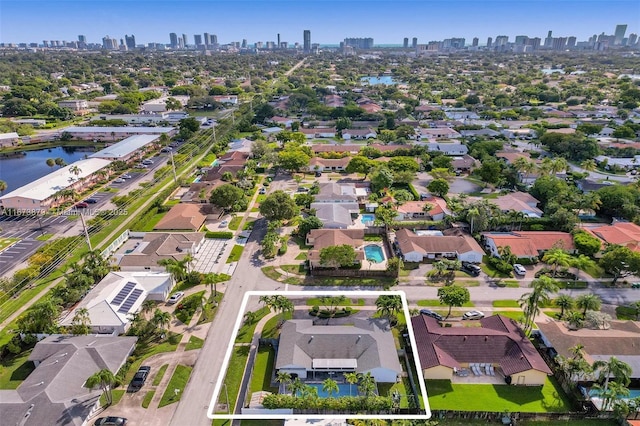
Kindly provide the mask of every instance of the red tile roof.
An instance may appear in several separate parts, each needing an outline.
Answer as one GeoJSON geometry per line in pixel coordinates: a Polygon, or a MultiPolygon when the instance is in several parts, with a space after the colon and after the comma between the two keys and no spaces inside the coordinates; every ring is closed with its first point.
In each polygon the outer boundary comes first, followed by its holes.
{"type": "Polygon", "coordinates": [[[411,318],[419,357],[422,368],[426,369],[441,365],[449,367],[459,367],[460,363],[486,363],[499,364],[505,374],[510,375],[534,369],[551,375],[551,371],[529,340],[524,335],[512,319],[500,315],[496,315],[480,320],[481,327],[441,327],[436,319],[423,315],[411,318]]]}
{"type": "Polygon", "coordinates": [[[640,226],[630,222],[614,222],[616,223],[595,228],[583,228],[587,231],[591,233],[607,243],[612,244],[623,245],[635,251],[640,251],[640,226]]]}
{"type": "Polygon", "coordinates": [[[512,253],[519,257],[534,257],[539,256],[540,252],[548,250],[556,246],[569,251],[574,250],[573,238],[569,233],[552,231],[515,231],[507,233],[498,233],[490,232],[483,234],[485,238],[493,240],[496,247],[504,247],[509,246],[512,253]]]}

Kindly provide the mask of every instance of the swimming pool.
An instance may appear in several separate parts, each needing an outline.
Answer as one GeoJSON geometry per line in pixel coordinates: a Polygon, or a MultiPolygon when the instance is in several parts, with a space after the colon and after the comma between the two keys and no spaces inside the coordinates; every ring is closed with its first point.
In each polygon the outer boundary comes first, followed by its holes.
{"type": "MultiPolygon", "coordinates": [[[[337,398],[345,396],[357,396],[358,392],[357,385],[342,384],[338,384],[339,391],[336,393],[332,393],[332,397],[337,398]]],[[[320,398],[328,398],[328,393],[322,390],[324,384],[318,383],[307,384],[316,388],[320,398]]]]}
{"type": "Polygon", "coordinates": [[[394,85],[398,84],[398,80],[397,82],[392,76],[382,76],[378,77],[372,76],[368,76],[366,77],[362,77],[361,79],[361,83],[365,84],[374,85],[382,84],[383,85],[394,85]]]}
{"type": "Polygon", "coordinates": [[[361,221],[363,224],[367,224],[372,223],[375,221],[375,214],[362,214],[361,217],[361,221]]]}
{"type": "Polygon", "coordinates": [[[385,258],[383,250],[380,246],[376,245],[368,245],[364,248],[366,259],[376,263],[384,262],[385,258]]]}
{"type": "MultiPolygon", "coordinates": [[[[640,389],[629,389],[629,395],[630,396],[621,398],[622,399],[632,399],[640,397],[640,389]]],[[[589,392],[589,396],[595,397],[599,397],[599,391],[596,389],[591,388],[589,392]]]]}

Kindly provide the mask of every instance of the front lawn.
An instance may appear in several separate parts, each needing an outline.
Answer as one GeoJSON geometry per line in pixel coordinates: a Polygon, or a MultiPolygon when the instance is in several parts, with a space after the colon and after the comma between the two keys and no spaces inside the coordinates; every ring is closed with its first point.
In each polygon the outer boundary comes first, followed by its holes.
{"type": "Polygon", "coordinates": [[[230,410],[216,411],[218,413],[235,412],[235,401],[236,401],[247,360],[250,348],[249,346],[235,346],[226,372],[224,381],[223,381],[225,392],[220,392],[218,398],[218,404],[227,404],[230,410]]]}
{"type": "Polygon", "coordinates": [[[283,321],[283,316],[284,316],[284,320],[288,320],[292,319],[292,312],[285,312],[284,315],[279,314],[269,319],[265,324],[262,331],[261,336],[264,339],[268,339],[272,338],[274,339],[278,338],[280,331],[280,322],[283,321]]]}
{"type": "Polygon", "coordinates": [[[228,226],[229,229],[234,231],[238,229],[241,222],[243,218],[243,216],[236,216],[232,218],[229,223],[228,226]]]}
{"type": "Polygon", "coordinates": [[[239,245],[235,245],[232,250],[226,262],[227,263],[237,262],[240,258],[244,249],[244,246],[239,245]]]}
{"type": "Polygon", "coordinates": [[[178,305],[174,313],[175,317],[184,324],[188,325],[191,320],[197,309],[202,307],[203,297],[205,292],[204,290],[185,297],[178,305]]]}
{"type": "MultiPolygon", "coordinates": [[[[361,298],[356,299],[346,298],[345,300],[340,302],[337,306],[365,306],[365,300],[361,298]]],[[[323,306],[322,299],[315,297],[317,298],[309,298],[304,301],[307,306],[312,306],[317,305],[321,307],[323,306]]]]}
{"type": "Polygon", "coordinates": [[[195,336],[190,336],[190,338],[188,342],[185,347],[185,351],[193,350],[202,348],[204,343],[204,340],[195,336]]]}
{"type": "Polygon", "coordinates": [[[518,321],[522,319],[524,315],[522,311],[518,310],[519,311],[494,311],[493,314],[496,315],[501,315],[515,320],[518,321]]]}
{"type": "Polygon", "coordinates": [[[256,355],[250,386],[250,392],[267,391],[273,393],[278,393],[278,387],[271,387],[271,380],[273,368],[275,360],[275,351],[272,347],[260,346],[256,355]]]}
{"type": "Polygon", "coordinates": [[[453,384],[447,380],[427,380],[426,385],[431,409],[436,410],[476,411],[511,412],[570,412],[571,405],[567,397],[554,379],[547,378],[544,386],[519,386],[480,384],[453,384]]]}
{"type": "Polygon", "coordinates": [[[505,299],[501,300],[495,300],[492,302],[492,306],[495,307],[500,307],[519,308],[520,306],[518,301],[509,299],[505,299]]]}
{"type": "MultiPolygon", "coordinates": [[[[432,306],[441,307],[447,307],[448,309],[448,305],[444,304],[441,303],[439,299],[424,299],[419,301],[418,300],[417,305],[423,307],[434,307],[432,306]]],[[[462,307],[472,307],[476,306],[470,301],[463,304],[462,307]]]]}
{"type": "Polygon", "coordinates": [[[306,275],[307,270],[306,272],[305,263],[300,263],[302,264],[292,265],[281,265],[280,268],[286,272],[293,274],[304,275],[306,275]]]}
{"type": "Polygon", "coordinates": [[[258,322],[266,315],[270,312],[267,307],[263,307],[255,312],[253,312],[254,316],[253,321],[251,322],[244,321],[237,334],[236,339],[236,343],[250,343],[252,340],[255,328],[258,322]]]}
{"type": "Polygon", "coordinates": [[[35,368],[33,362],[28,360],[32,350],[28,350],[21,353],[16,356],[10,355],[4,358],[0,363],[0,389],[16,389],[27,377],[35,368]]]}
{"type": "Polygon", "coordinates": [[[189,379],[193,367],[178,365],[175,370],[158,406],[160,408],[175,402],[178,402],[189,379]]]}
{"type": "Polygon", "coordinates": [[[619,306],[617,307],[616,308],[616,316],[618,320],[631,320],[636,321],[639,319],[637,313],[636,314],[636,309],[628,306],[619,306]]]}

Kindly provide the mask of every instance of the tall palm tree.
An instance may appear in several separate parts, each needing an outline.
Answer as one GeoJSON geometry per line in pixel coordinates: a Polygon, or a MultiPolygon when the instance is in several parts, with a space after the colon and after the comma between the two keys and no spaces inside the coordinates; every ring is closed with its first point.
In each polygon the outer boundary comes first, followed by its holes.
{"type": "Polygon", "coordinates": [[[596,170],[597,166],[597,165],[594,159],[585,159],[580,165],[585,171],[590,172],[596,170]]]}
{"type": "Polygon", "coordinates": [[[577,281],[580,271],[584,271],[595,266],[595,262],[589,257],[582,254],[575,258],[570,261],[572,266],[576,268],[576,272],[575,276],[574,283],[577,281]]]}
{"type": "Polygon", "coordinates": [[[156,309],[151,320],[154,325],[161,328],[164,333],[167,330],[171,322],[171,314],[167,312],[161,311],[160,309],[156,309]]]}
{"type": "Polygon", "coordinates": [[[552,160],[551,165],[551,171],[554,175],[560,172],[565,171],[567,170],[569,166],[567,161],[565,158],[561,157],[557,157],[552,160]]]}
{"type": "Polygon", "coordinates": [[[387,296],[383,295],[378,297],[375,303],[377,308],[377,312],[382,316],[387,318],[391,322],[394,317],[401,311],[402,307],[402,302],[399,296],[387,296]]]}
{"type": "Polygon", "coordinates": [[[306,386],[300,379],[301,378],[297,377],[291,382],[291,392],[296,399],[302,391],[303,391],[306,386]]]}
{"type": "Polygon", "coordinates": [[[187,272],[186,266],[183,262],[172,259],[162,259],[158,261],[158,265],[164,266],[167,273],[169,273],[174,280],[175,284],[186,279],[187,272]]]}
{"type": "Polygon", "coordinates": [[[76,311],[72,320],[72,333],[78,335],[85,335],[89,334],[90,328],[91,323],[88,309],[83,307],[76,310],[76,311]]]}
{"type": "Polygon", "coordinates": [[[286,385],[291,383],[292,381],[291,376],[290,374],[283,371],[278,371],[276,375],[276,381],[283,387],[282,392],[278,391],[283,394],[286,393],[286,385]]]}
{"type": "Polygon", "coordinates": [[[215,298],[217,295],[217,283],[222,281],[219,275],[215,273],[207,273],[203,275],[203,283],[206,285],[210,285],[211,287],[211,292],[215,298]]]}
{"type": "Polygon", "coordinates": [[[588,310],[596,311],[600,309],[601,303],[601,298],[593,293],[587,293],[589,294],[584,294],[580,296],[576,299],[576,306],[584,311],[582,313],[584,316],[588,310]]]}
{"type": "Polygon", "coordinates": [[[82,172],[82,171],[77,165],[73,165],[69,168],[69,172],[73,175],[75,176],[74,180],[77,180],[77,178],[82,172]]]}
{"type": "Polygon", "coordinates": [[[558,266],[569,266],[571,260],[571,256],[565,251],[560,248],[552,248],[545,253],[542,259],[542,261],[550,265],[553,265],[553,272],[552,277],[555,278],[557,271],[558,266]]]}
{"type": "Polygon", "coordinates": [[[557,292],[558,288],[557,282],[551,278],[546,276],[542,276],[532,281],[530,287],[534,290],[530,293],[527,293],[522,296],[520,300],[520,304],[524,311],[525,315],[525,325],[524,330],[527,335],[532,331],[534,317],[539,314],[540,310],[539,308],[542,303],[548,303],[550,299],[550,294],[557,292]]]}
{"type": "Polygon", "coordinates": [[[146,300],[142,303],[140,313],[144,316],[145,320],[148,314],[154,311],[156,304],[153,300],[146,300]]]}
{"type": "Polygon", "coordinates": [[[108,405],[113,404],[112,388],[117,385],[117,380],[114,374],[108,369],[102,369],[89,377],[86,381],[84,387],[91,389],[98,387],[100,387],[105,394],[106,400],[108,405]]]}
{"type": "Polygon", "coordinates": [[[374,396],[376,391],[376,387],[375,380],[371,374],[372,373],[367,373],[363,375],[362,374],[360,383],[358,387],[359,388],[359,392],[367,398],[374,396]]]}
{"type": "Polygon", "coordinates": [[[328,378],[323,381],[323,385],[322,390],[327,393],[328,397],[332,398],[333,393],[339,393],[339,388],[338,383],[334,380],[330,378],[328,378]]]}
{"type": "Polygon", "coordinates": [[[467,219],[470,223],[469,222],[470,228],[470,233],[473,234],[474,226],[474,221],[480,216],[480,212],[479,211],[476,207],[471,207],[467,212],[467,219]]]}
{"type": "Polygon", "coordinates": [[[345,381],[349,384],[350,388],[349,392],[350,396],[352,394],[351,390],[352,388],[350,387],[354,384],[357,384],[360,379],[361,375],[360,374],[355,372],[350,372],[352,373],[345,373],[344,375],[345,381]]]}
{"type": "Polygon", "coordinates": [[[565,311],[568,311],[573,308],[574,304],[574,299],[570,296],[565,294],[561,294],[553,301],[556,306],[561,308],[561,312],[559,317],[560,319],[564,318],[565,311]]]}
{"type": "Polygon", "coordinates": [[[602,360],[595,361],[593,364],[593,369],[599,373],[599,380],[604,382],[604,391],[606,391],[609,385],[610,378],[613,377],[616,382],[626,387],[630,383],[630,379],[632,372],[632,368],[626,363],[617,359],[618,358],[612,356],[608,361],[602,360]]]}

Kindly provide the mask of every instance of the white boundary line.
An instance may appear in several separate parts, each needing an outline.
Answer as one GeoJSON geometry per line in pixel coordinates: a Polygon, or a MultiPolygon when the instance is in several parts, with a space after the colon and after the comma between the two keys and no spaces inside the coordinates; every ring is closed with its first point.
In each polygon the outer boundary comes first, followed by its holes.
{"type": "Polygon", "coordinates": [[[422,420],[429,419],[431,415],[425,383],[422,377],[422,369],[416,349],[417,347],[415,337],[411,326],[409,309],[405,293],[401,291],[319,291],[253,291],[245,292],[241,306],[225,356],[222,368],[219,373],[214,389],[207,415],[211,419],[239,420],[264,419],[288,419],[311,420],[320,418],[342,420],[347,419],[397,419],[422,420]],[[368,415],[344,414],[338,415],[316,414],[312,415],[290,414],[259,414],[215,414],[215,408],[229,365],[238,331],[242,324],[244,314],[250,297],[271,296],[277,295],[289,297],[345,296],[345,292],[350,297],[372,297],[384,295],[400,296],[403,304],[403,310],[407,323],[407,327],[418,377],[415,378],[419,383],[426,414],[420,415],[394,415],[388,414],[368,415]]]}

